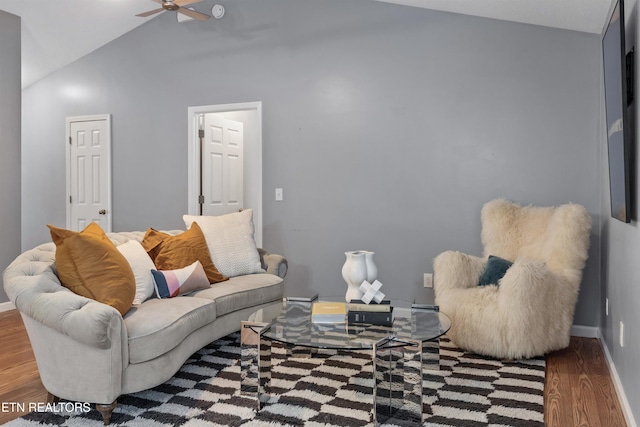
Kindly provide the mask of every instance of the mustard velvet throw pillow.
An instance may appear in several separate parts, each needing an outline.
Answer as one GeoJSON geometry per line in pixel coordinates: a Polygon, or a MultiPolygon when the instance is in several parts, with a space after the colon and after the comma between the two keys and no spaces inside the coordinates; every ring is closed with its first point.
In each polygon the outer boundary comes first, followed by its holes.
{"type": "Polygon", "coordinates": [[[200,261],[208,279],[211,284],[228,280],[228,278],[220,273],[211,259],[205,238],[200,228],[197,226],[191,228],[183,233],[173,236],[169,234],[158,231],[152,228],[148,229],[142,241],[142,245],[153,261],[158,270],[177,270],[191,265],[196,261],[200,261]]]}
{"type": "Polygon", "coordinates": [[[61,284],[77,294],[114,307],[123,316],[131,307],[136,290],[135,277],[128,262],[111,241],[97,223],[93,222],[80,232],[72,231],[48,225],[52,239],[56,246],[55,262],[61,284]]]}

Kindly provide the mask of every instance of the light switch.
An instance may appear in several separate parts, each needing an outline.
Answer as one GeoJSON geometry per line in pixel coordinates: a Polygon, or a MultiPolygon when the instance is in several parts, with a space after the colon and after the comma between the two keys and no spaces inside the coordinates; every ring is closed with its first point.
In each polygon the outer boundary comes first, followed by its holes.
{"type": "Polygon", "coordinates": [[[281,188],[276,188],[275,191],[275,201],[283,201],[283,189],[281,188]]]}

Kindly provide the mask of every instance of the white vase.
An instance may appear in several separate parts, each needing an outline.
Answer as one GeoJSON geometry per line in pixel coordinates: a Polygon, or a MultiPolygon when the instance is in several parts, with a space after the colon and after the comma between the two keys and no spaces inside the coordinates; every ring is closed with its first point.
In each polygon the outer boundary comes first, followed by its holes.
{"type": "Polygon", "coordinates": [[[365,255],[367,274],[367,279],[366,279],[369,283],[373,283],[377,279],[378,271],[377,267],[373,260],[373,256],[376,252],[366,251],[362,251],[365,255]]]}
{"type": "Polygon", "coordinates": [[[367,272],[366,251],[345,251],[346,261],[342,268],[342,276],[347,285],[347,291],[345,297],[346,302],[353,300],[360,300],[363,295],[359,288],[363,281],[367,279],[367,272]]]}

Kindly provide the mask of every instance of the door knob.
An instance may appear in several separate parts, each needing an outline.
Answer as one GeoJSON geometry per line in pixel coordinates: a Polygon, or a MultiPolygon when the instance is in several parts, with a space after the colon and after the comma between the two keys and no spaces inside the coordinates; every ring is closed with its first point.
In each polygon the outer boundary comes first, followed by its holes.
{"type": "Polygon", "coordinates": [[[106,213],[107,213],[105,209],[100,209],[98,213],[101,215],[106,215],[106,213]]]}

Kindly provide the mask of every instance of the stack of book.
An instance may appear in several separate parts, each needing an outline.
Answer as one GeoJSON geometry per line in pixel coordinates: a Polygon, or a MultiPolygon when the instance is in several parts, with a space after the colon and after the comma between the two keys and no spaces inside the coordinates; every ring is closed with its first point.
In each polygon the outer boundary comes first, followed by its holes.
{"type": "Polygon", "coordinates": [[[311,291],[303,291],[297,293],[293,295],[284,297],[287,302],[303,302],[307,303],[315,301],[318,297],[318,293],[311,291]]]}
{"type": "Polygon", "coordinates": [[[346,303],[330,302],[317,302],[312,304],[311,320],[312,318],[312,323],[345,323],[346,311],[346,303]]]}
{"type": "Polygon", "coordinates": [[[390,300],[384,300],[379,303],[372,302],[368,304],[359,300],[351,300],[347,305],[347,320],[349,323],[362,324],[368,324],[384,326],[392,326],[393,322],[393,308],[390,304],[390,300]]]}

